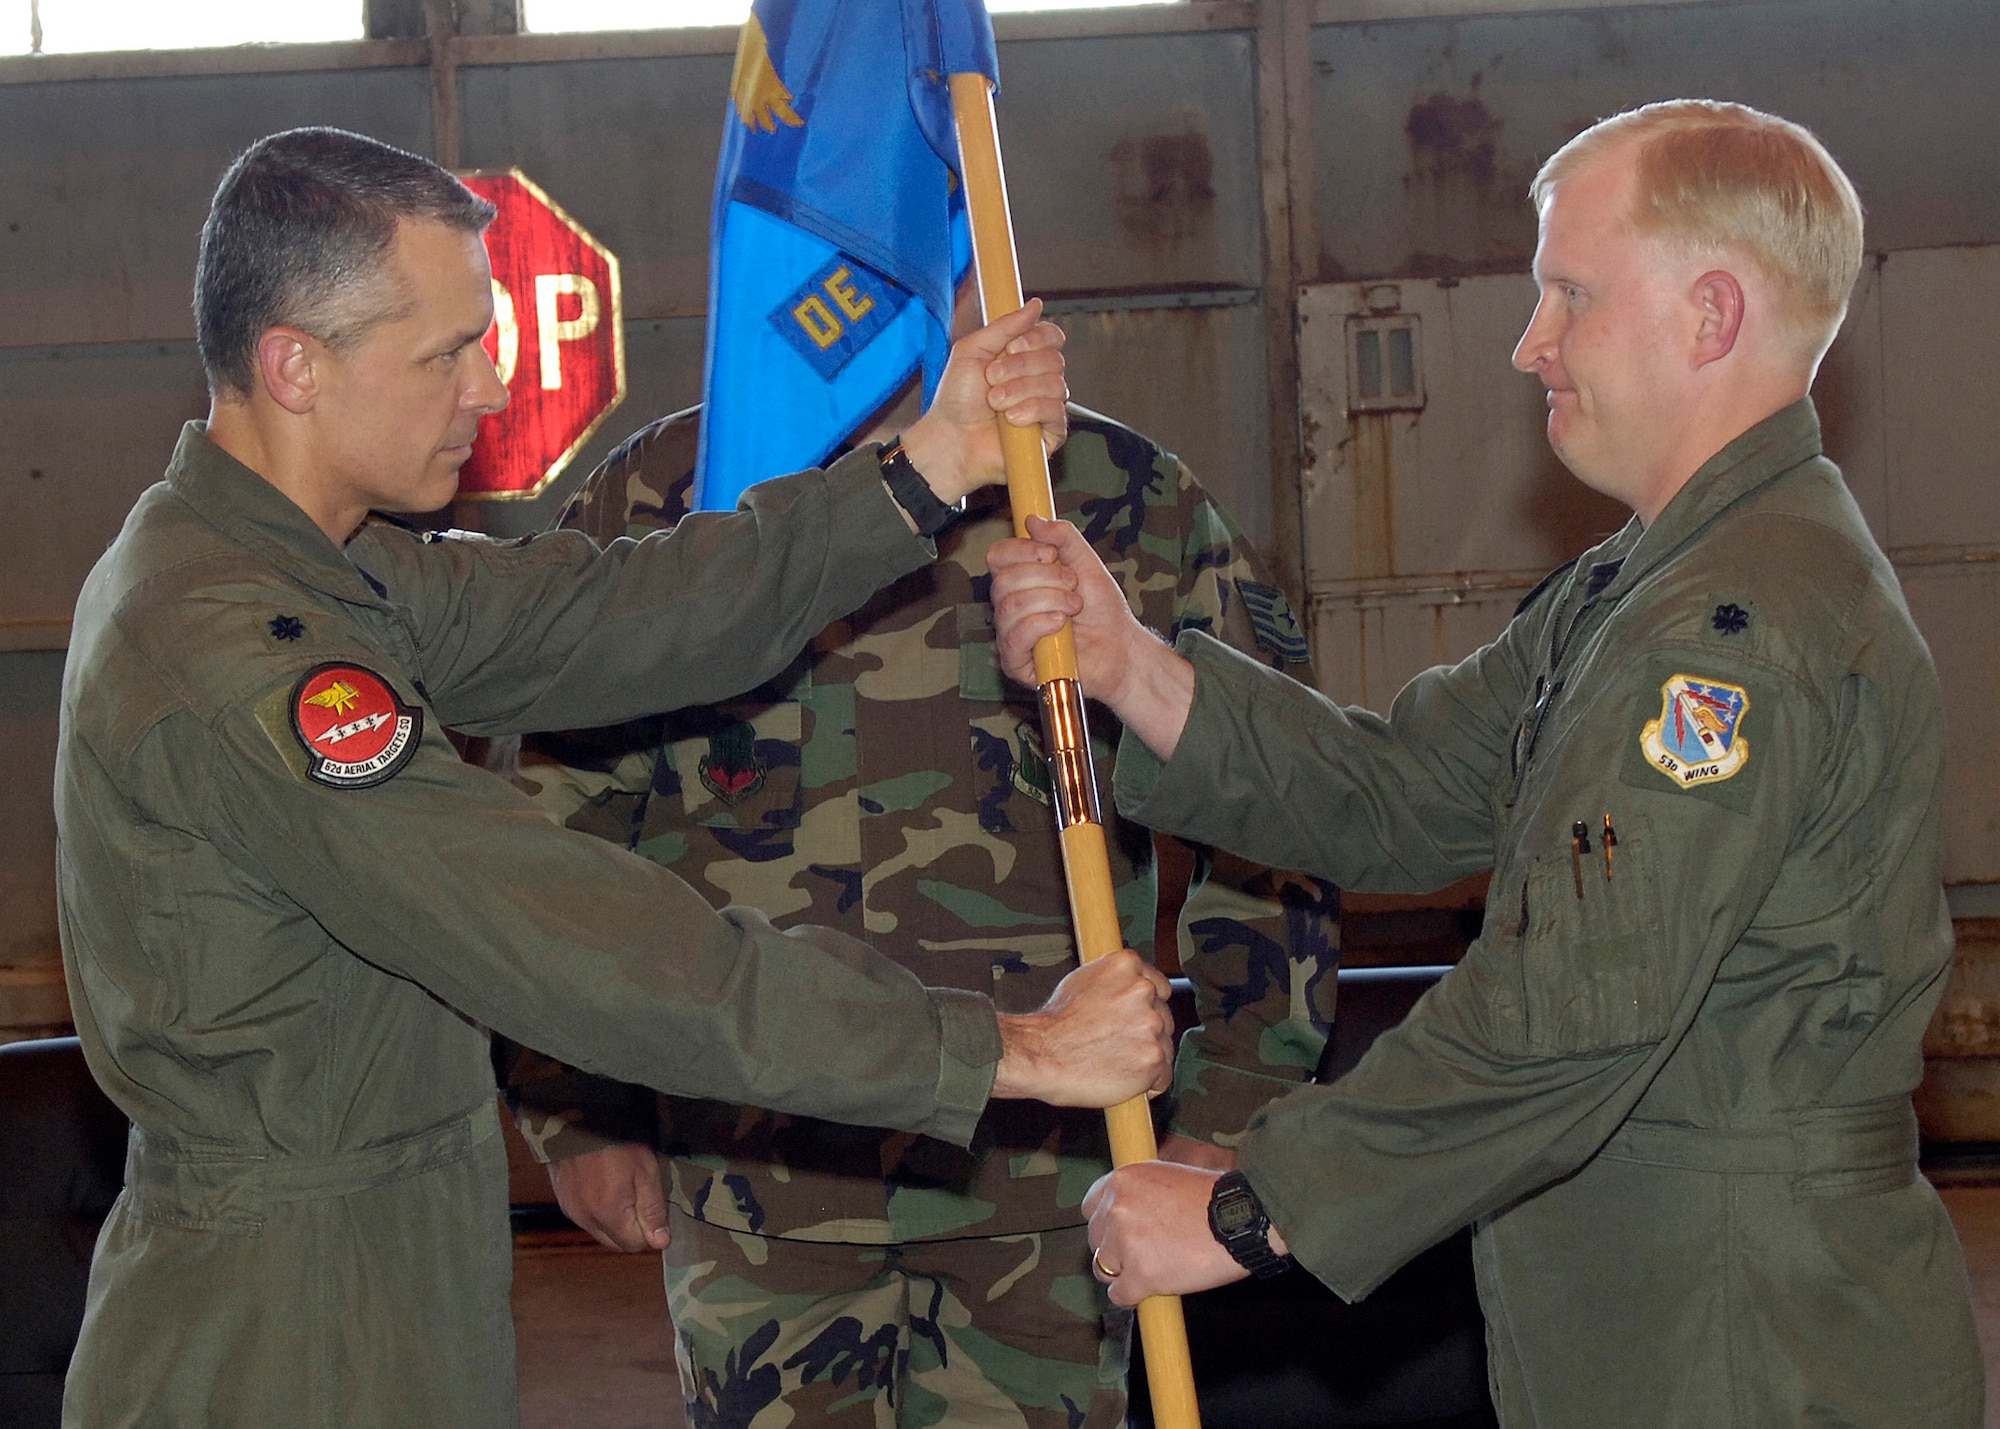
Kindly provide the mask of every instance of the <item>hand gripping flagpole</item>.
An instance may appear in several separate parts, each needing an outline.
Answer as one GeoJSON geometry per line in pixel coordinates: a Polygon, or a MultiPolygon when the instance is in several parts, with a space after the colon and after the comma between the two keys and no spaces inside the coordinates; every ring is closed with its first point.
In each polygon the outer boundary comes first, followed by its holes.
{"type": "MultiPolygon", "coordinates": [[[[1034,660],[1068,891],[1081,960],[1089,963],[1123,945],[1092,765],[1072,630],[1066,622],[1056,634],[1036,642],[1034,660]]],[[[977,275],[986,321],[1018,310],[1023,302],[988,78],[977,72],[952,74],[950,84],[977,275]]],[[[1200,1429],[1183,1309],[1178,1297],[1156,1295],[1138,1305],[1154,1420],[1159,1429],[1200,1429]]],[[[1025,537],[1027,516],[1055,517],[1052,487],[1039,427],[1017,427],[997,417],[1016,532],[1025,537]]],[[[1114,1166],[1155,1159],[1157,1152],[1149,1104],[1143,1095],[1106,1110],[1114,1166]]]]}

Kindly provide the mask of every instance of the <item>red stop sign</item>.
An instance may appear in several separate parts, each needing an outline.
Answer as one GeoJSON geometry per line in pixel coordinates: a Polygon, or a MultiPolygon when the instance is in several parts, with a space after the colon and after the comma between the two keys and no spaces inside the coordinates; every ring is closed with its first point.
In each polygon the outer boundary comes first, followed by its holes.
{"type": "Polygon", "coordinates": [[[461,470],[460,495],[480,500],[533,497],[558,475],[626,394],[618,260],[516,168],[502,172],[459,175],[468,187],[497,206],[498,214],[484,236],[492,267],[495,322],[483,342],[511,396],[507,409],[482,420],[471,456],[461,470]]]}

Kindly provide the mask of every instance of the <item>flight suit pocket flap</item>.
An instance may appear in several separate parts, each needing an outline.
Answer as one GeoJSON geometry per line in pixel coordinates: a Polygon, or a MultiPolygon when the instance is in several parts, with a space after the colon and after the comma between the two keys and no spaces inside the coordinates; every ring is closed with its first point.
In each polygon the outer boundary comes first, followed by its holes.
{"type": "Polygon", "coordinates": [[[1531,1055],[1561,1057],[1597,1055],[1655,1042],[1666,1033],[1673,1011],[1656,865],[1649,828],[1635,817],[1618,823],[1608,859],[1601,825],[1588,831],[1584,851],[1568,846],[1539,858],[1529,872],[1525,893],[1525,925],[1521,939],[1525,1050],[1531,1055]]]}

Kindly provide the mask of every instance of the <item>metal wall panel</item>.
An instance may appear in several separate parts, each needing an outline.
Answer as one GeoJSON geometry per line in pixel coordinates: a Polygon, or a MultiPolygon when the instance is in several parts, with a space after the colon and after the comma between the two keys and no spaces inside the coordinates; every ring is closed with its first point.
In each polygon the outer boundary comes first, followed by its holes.
{"type": "Polygon", "coordinates": [[[2000,619],[2000,373],[1992,355],[2000,345],[2000,245],[1889,253],[1879,271],[1883,517],[1878,527],[1895,558],[1912,611],[1931,646],[1945,695],[1949,778],[1946,808],[1946,876],[1952,882],[2000,883],[2000,662],[1994,654],[2000,619]]]}
{"type": "Polygon", "coordinates": [[[1271,529],[1270,467],[1262,312],[1253,302],[1222,306],[1059,311],[1056,316],[1067,336],[1068,379],[1074,401],[1138,429],[1182,458],[1200,482],[1222,503],[1253,543],[1268,551],[1271,529]]]}
{"type": "Polygon", "coordinates": [[[0,653],[0,828],[5,830],[8,856],[0,861],[0,1002],[0,1041],[49,1030],[68,1017],[61,980],[54,886],[54,818],[50,796],[63,656],[58,652],[0,653]]]}
{"type": "Polygon", "coordinates": [[[1930,647],[1944,695],[1947,743],[1945,810],[1945,878],[1948,883],[2000,884],[2000,661],[1994,658],[1995,631],[2000,631],[2000,564],[1990,561],[1899,566],[1898,572],[1911,612],[1930,647]]]}
{"type": "MultiPolygon", "coordinates": [[[[1248,35],[1221,33],[1018,42],[1000,47],[1004,86],[998,109],[1025,281],[1031,291],[1137,290],[1257,284],[1260,272],[1253,46],[1248,35]]],[[[621,259],[628,318],[686,315],[705,311],[710,207],[731,59],[726,56],[675,56],[643,59],[463,68],[459,73],[467,167],[520,166],[621,259]]]]}
{"type": "Polygon", "coordinates": [[[1889,529],[1889,472],[1884,404],[1883,297],[1882,269],[1889,257],[1871,253],[1858,280],[1841,330],[1822,362],[1813,385],[1814,402],[1821,416],[1823,445],[1828,456],[1840,466],[1847,485],[1879,540],[1889,529]]]}
{"type": "Polygon", "coordinates": [[[1546,156],[1594,119],[1643,102],[1681,96],[1735,98],[1812,126],[1849,171],[1870,210],[1872,248],[1895,249],[1993,240],[2000,197],[2000,7],[1987,0],[1774,0],[1759,4],[1699,5],[1332,25],[1313,30],[1318,276],[1326,280],[1396,274],[1457,274],[1527,268],[1535,227],[1525,197],[1527,183],[1546,156]]]}
{"type": "Polygon", "coordinates": [[[674,56],[645,59],[466,68],[459,71],[465,168],[520,168],[619,258],[627,320],[702,314],[705,310],[710,209],[731,60],[729,56],[674,56]]]}
{"type": "Polygon", "coordinates": [[[208,403],[201,367],[192,342],[0,349],[0,399],[7,417],[0,424],[0,502],[10,533],[8,560],[0,563],[0,648],[60,645],[81,581],[119,529],[137,494],[160,478],[184,421],[205,415],[208,403]]]}
{"type": "Polygon", "coordinates": [[[1161,291],[1187,287],[1256,287],[1263,281],[1254,38],[1228,32],[1009,43],[999,47],[1003,87],[996,104],[1025,284],[1029,292],[1161,291]]]}
{"type": "Polygon", "coordinates": [[[1414,676],[1437,665],[1452,663],[1497,638],[1530,586],[1508,584],[1475,589],[1363,593],[1336,597],[1317,594],[1311,599],[1314,662],[1320,688],[1337,701],[1387,714],[1397,692],[1414,676]]]}
{"type": "Polygon", "coordinates": [[[420,152],[430,144],[430,87],[427,71],[400,69],[0,85],[0,346],[192,338],[190,295],[200,225],[220,174],[236,153],[266,133],[297,125],[325,124],[351,128],[420,152]]]}
{"type": "Polygon", "coordinates": [[[1890,548],[1981,547],[2000,550],[2000,376],[2000,245],[1890,253],[1881,267],[1882,402],[1886,415],[1884,446],[1887,472],[1885,542],[1890,548]]]}

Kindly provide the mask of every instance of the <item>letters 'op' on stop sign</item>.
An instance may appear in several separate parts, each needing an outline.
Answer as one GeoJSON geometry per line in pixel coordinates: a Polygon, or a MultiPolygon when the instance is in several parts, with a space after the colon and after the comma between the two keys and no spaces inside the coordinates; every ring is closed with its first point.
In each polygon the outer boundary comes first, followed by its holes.
{"type": "Polygon", "coordinates": [[[511,396],[506,410],[482,419],[471,457],[461,470],[460,496],[478,499],[520,499],[536,496],[559,474],[626,394],[619,262],[517,168],[502,172],[459,175],[467,187],[496,205],[499,213],[484,235],[492,266],[495,323],[483,342],[511,396]]]}

